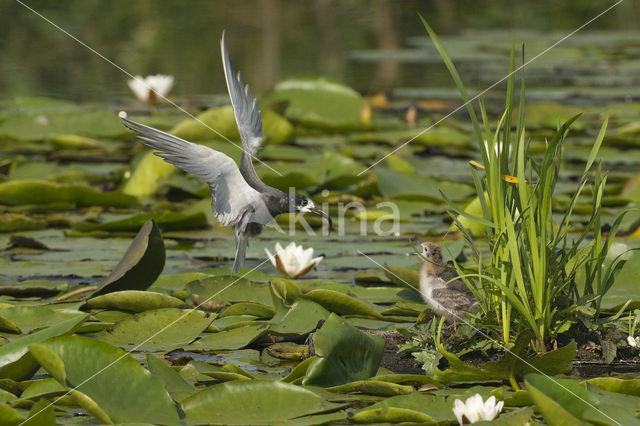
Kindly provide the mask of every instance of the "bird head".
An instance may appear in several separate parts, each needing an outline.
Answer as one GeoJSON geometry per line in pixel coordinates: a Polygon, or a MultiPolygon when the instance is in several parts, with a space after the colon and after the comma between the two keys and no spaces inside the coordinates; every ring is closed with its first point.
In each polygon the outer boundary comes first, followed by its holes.
{"type": "MultiPolygon", "coordinates": [[[[439,265],[443,263],[443,258],[441,249],[436,243],[430,242],[425,242],[421,244],[422,250],[422,256],[427,259],[434,263],[439,265]]],[[[424,262],[426,260],[420,259],[424,262]]]]}
{"type": "Polygon", "coordinates": [[[294,204],[295,212],[305,213],[310,212],[322,217],[328,220],[329,224],[329,229],[332,229],[332,220],[329,215],[316,207],[313,201],[309,198],[305,196],[301,195],[296,195],[294,198],[294,204]]]}

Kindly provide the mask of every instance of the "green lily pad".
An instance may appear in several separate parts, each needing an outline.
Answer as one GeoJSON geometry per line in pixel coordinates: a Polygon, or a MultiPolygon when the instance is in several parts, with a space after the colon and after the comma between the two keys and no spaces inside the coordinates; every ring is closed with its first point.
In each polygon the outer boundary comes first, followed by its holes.
{"type": "Polygon", "coordinates": [[[9,205],[42,204],[57,202],[66,202],[73,203],[79,207],[90,206],[125,207],[138,205],[138,199],[117,191],[101,192],[91,187],[77,184],[59,184],[41,180],[14,180],[0,183],[0,203],[9,205]]]}
{"type": "Polygon", "coordinates": [[[526,377],[526,388],[537,407],[541,412],[545,419],[552,425],[578,425],[582,424],[582,413],[591,406],[599,404],[598,399],[586,389],[575,381],[567,379],[555,379],[536,374],[531,374],[526,377]]]}
{"type": "Polygon", "coordinates": [[[233,350],[240,349],[248,345],[266,332],[267,326],[264,324],[253,324],[226,330],[215,333],[206,333],[198,340],[191,345],[191,348],[203,350],[233,350]]]}
{"type": "Polygon", "coordinates": [[[145,152],[128,179],[122,188],[123,193],[131,196],[144,198],[154,194],[161,185],[161,180],[175,173],[178,169],[174,166],[166,162],[152,152],[145,152]]]}
{"type": "Polygon", "coordinates": [[[298,299],[287,312],[280,322],[270,327],[270,334],[289,336],[304,334],[315,329],[319,321],[327,319],[330,313],[320,305],[310,300],[302,299],[298,299]]]}
{"type": "Polygon", "coordinates": [[[253,424],[283,424],[292,419],[302,416],[329,410],[341,405],[328,402],[310,390],[283,382],[271,381],[245,380],[223,383],[209,387],[182,401],[181,406],[185,413],[185,421],[196,423],[253,424]]]}
{"type": "Polygon", "coordinates": [[[126,290],[106,294],[89,299],[86,303],[89,308],[94,309],[114,309],[135,312],[142,312],[150,310],[165,308],[181,308],[185,306],[184,302],[179,299],[165,294],[148,291],[130,290],[126,290]]]}
{"type": "Polygon", "coordinates": [[[538,371],[550,375],[554,375],[568,372],[572,369],[571,361],[575,358],[577,345],[574,341],[559,349],[535,356],[527,357],[526,352],[530,339],[523,333],[517,340],[511,351],[506,353],[502,360],[494,362],[489,362],[475,366],[465,363],[454,354],[445,350],[440,343],[438,349],[449,362],[450,367],[443,371],[436,369],[433,377],[440,382],[444,383],[467,382],[485,382],[498,381],[512,377],[519,379],[530,373],[538,371]]]}
{"type": "Polygon", "coordinates": [[[388,198],[415,199],[419,199],[442,202],[443,199],[440,190],[452,200],[463,200],[475,192],[471,186],[455,182],[443,181],[439,181],[432,178],[377,167],[374,170],[377,180],[378,187],[383,197],[388,198]]]}
{"type": "Polygon", "coordinates": [[[347,323],[333,312],[315,334],[314,343],[316,357],[309,366],[305,377],[302,382],[305,385],[313,385],[326,387],[340,385],[358,380],[364,380],[374,376],[378,369],[384,351],[385,343],[384,339],[364,332],[347,323]]]}
{"type": "Polygon", "coordinates": [[[151,373],[160,379],[166,389],[174,400],[178,402],[195,393],[196,389],[194,385],[187,381],[176,371],[172,368],[164,361],[148,353],[146,360],[147,362],[147,367],[151,373]]]}
{"type": "Polygon", "coordinates": [[[10,308],[0,309],[0,330],[9,331],[16,331],[3,327],[3,320],[9,321],[18,328],[18,333],[28,333],[34,330],[57,324],[71,318],[75,318],[86,315],[82,312],[66,310],[56,310],[43,306],[15,306],[10,308]]]}
{"type": "Polygon", "coordinates": [[[5,213],[0,216],[0,232],[12,232],[32,230],[42,229],[46,227],[46,222],[42,220],[37,220],[22,214],[14,213],[5,213]]]}
{"type": "Polygon", "coordinates": [[[68,390],[54,378],[47,378],[45,379],[38,380],[31,382],[21,395],[21,399],[35,399],[43,397],[49,397],[65,393],[68,390]]]}
{"type": "Polygon", "coordinates": [[[126,130],[122,127],[116,114],[105,109],[81,108],[75,106],[68,110],[41,110],[37,114],[34,109],[27,113],[23,112],[9,114],[0,124],[0,135],[7,137],[24,140],[42,140],[60,134],[71,134],[89,136],[107,136],[111,137],[123,135],[126,130]]]}
{"type": "Polygon", "coordinates": [[[267,285],[253,283],[245,278],[238,278],[226,276],[217,276],[190,283],[186,287],[190,294],[197,295],[201,303],[207,300],[224,303],[249,302],[260,303],[269,306],[273,306],[270,290],[267,285]]]}
{"type": "Polygon", "coordinates": [[[359,315],[371,317],[378,319],[383,319],[382,315],[374,308],[365,302],[337,291],[325,289],[315,289],[305,294],[304,298],[315,302],[330,311],[340,314],[359,315]]]}
{"type": "Polygon", "coordinates": [[[430,423],[445,422],[450,423],[455,422],[455,417],[452,410],[453,402],[446,399],[442,396],[418,393],[414,393],[390,397],[376,403],[357,412],[354,416],[354,421],[360,423],[403,422],[407,421],[411,422],[430,423]]]}
{"type": "Polygon", "coordinates": [[[100,223],[84,222],[78,222],[72,226],[79,231],[84,232],[102,231],[115,232],[121,231],[125,232],[138,230],[148,221],[153,219],[157,226],[164,231],[180,230],[199,229],[205,228],[209,225],[206,215],[200,211],[192,214],[188,214],[177,212],[160,212],[158,213],[144,213],[138,214],[122,219],[100,223]]]}
{"type": "Polygon", "coordinates": [[[149,219],[142,227],[118,264],[92,295],[96,296],[117,291],[130,290],[146,290],[156,279],[162,271],[165,261],[165,249],[161,234],[153,219],[149,219]]]}
{"type": "Polygon", "coordinates": [[[38,364],[28,351],[28,346],[32,344],[39,343],[47,339],[58,336],[72,333],[90,316],[86,314],[82,316],[72,318],[47,328],[19,338],[0,347],[0,377],[12,379],[18,381],[32,376],[38,368],[38,364]]]}
{"type": "Polygon", "coordinates": [[[197,338],[209,325],[214,317],[199,310],[184,310],[168,308],[146,311],[132,316],[118,323],[111,329],[98,334],[95,338],[127,350],[150,351],[167,351],[186,346],[197,338]]]}
{"type": "Polygon", "coordinates": [[[171,424],[178,423],[178,415],[172,400],[159,379],[151,374],[122,350],[105,343],[84,337],[67,336],[52,339],[42,343],[31,346],[33,355],[49,373],[63,385],[75,388],[93,401],[113,422],[137,422],[171,424]]]}
{"type": "Polygon", "coordinates": [[[303,123],[305,125],[326,128],[342,127],[359,123],[360,119],[360,112],[365,105],[365,100],[354,90],[340,84],[321,78],[297,78],[279,82],[272,90],[264,94],[262,101],[266,103],[276,103],[287,102],[287,106],[284,114],[287,119],[303,123]]]}
{"type": "Polygon", "coordinates": [[[623,379],[612,377],[598,377],[587,380],[588,384],[611,392],[615,392],[628,395],[640,396],[640,379],[623,379]]]}
{"type": "MultiPolygon", "coordinates": [[[[186,119],[177,125],[171,132],[176,136],[191,141],[205,141],[215,139],[221,139],[221,137],[210,129],[211,127],[228,139],[235,142],[239,145],[240,138],[235,117],[231,105],[210,109],[200,114],[194,119],[186,119]]],[[[272,144],[280,144],[289,141],[293,137],[294,131],[293,126],[285,119],[272,110],[263,108],[261,112],[263,136],[264,138],[263,144],[267,145],[272,144]]]]}
{"type": "Polygon", "coordinates": [[[334,392],[339,392],[348,393],[355,392],[373,395],[386,396],[391,396],[409,394],[416,390],[414,387],[395,383],[369,379],[371,380],[364,380],[356,381],[337,386],[331,387],[327,389],[334,392]]]}
{"type": "Polygon", "coordinates": [[[230,306],[221,313],[220,317],[234,316],[241,315],[250,315],[260,319],[268,319],[273,317],[275,313],[274,309],[264,304],[253,302],[239,302],[241,303],[236,303],[230,306]]]}
{"type": "Polygon", "coordinates": [[[69,286],[67,282],[39,280],[28,280],[16,282],[0,280],[0,294],[24,297],[30,295],[47,295],[56,294],[67,289],[69,286]]]}

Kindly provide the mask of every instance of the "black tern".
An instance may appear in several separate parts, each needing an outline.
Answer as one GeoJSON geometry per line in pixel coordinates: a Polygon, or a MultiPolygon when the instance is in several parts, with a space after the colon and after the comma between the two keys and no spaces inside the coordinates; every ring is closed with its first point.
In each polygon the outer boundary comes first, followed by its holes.
{"type": "Polygon", "coordinates": [[[244,87],[239,73],[235,73],[228,53],[224,31],[221,40],[222,61],[227,85],[242,144],[242,153],[240,167],[228,156],[218,151],[199,144],[192,143],[162,131],[127,119],[125,112],[120,112],[120,117],[126,127],[135,132],[137,137],[147,146],[158,151],[156,155],[179,168],[200,178],[208,184],[212,193],[212,209],[218,221],[225,226],[235,227],[236,251],[232,274],[244,265],[245,256],[249,238],[260,234],[265,226],[278,215],[285,213],[311,212],[328,220],[330,230],[333,224],[329,215],[316,207],[311,199],[302,195],[289,196],[280,190],[266,185],[257,175],[253,165],[252,158],[260,148],[263,135],[261,113],[257,106],[257,101],[251,96],[248,85],[244,87]]]}
{"type": "Polygon", "coordinates": [[[443,258],[441,248],[433,242],[426,242],[421,244],[422,248],[422,266],[420,270],[420,291],[424,300],[434,311],[437,315],[445,317],[447,321],[454,323],[458,320],[463,320],[466,315],[479,307],[478,303],[472,293],[454,270],[443,267],[443,258]]]}

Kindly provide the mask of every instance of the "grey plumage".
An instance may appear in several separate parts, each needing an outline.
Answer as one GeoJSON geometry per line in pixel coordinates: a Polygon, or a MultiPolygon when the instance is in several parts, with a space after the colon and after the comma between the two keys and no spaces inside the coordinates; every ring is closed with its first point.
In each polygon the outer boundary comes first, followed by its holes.
{"type": "Polygon", "coordinates": [[[126,119],[126,113],[119,113],[124,125],[136,133],[138,138],[147,146],[158,151],[154,154],[175,166],[200,178],[209,185],[212,195],[212,209],[217,220],[224,226],[231,226],[235,227],[236,249],[233,273],[243,266],[249,238],[261,233],[263,227],[279,214],[290,212],[312,212],[328,219],[331,227],[331,219],[327,214],[316,208],[311,200],[304,196],[289,196],[282,191],[265,185],[257,175],[253,166],[252,158],[259,149],[262,141],[262,125],[261,116],[256,100],[252,98],[248,86],[243,87],[240,75],[235,73],[228,54],[224,32],[221,42],[222,61],[231,101],[242,142],[242,153],[240,169],[229,156],[208,147],[190,142],[154,128],[126,119]]]}

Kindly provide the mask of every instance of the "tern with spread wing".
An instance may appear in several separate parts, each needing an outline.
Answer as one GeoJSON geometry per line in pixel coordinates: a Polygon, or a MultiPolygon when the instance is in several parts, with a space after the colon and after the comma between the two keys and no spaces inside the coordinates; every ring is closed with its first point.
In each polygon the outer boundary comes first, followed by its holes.
{"type": "Polygon", "coordinates": [[[138,138],[147,146],[158,151],[156,155],[179,168],[200,178],[208,184],[212,193],[212,209],[218,221],[225,226],[235,227],[236,249],[233,273],[243,266],[249,238],[260,234],[264,226],[279,214],[301,212],[311,212],[327,219],[331,229],[332,223],[329,215],[317,208],[311,199],[302,195],[289,196],[280,190],[266,185],[255,172],[252,159],[260,147],[262,139],[262,124],[261,113],[257,106],[257,102],[251,95],[248,86],[243,86],[239,73],[235,73],[227,51],[224,31],[221,41],[222,60],[227,85],[242,144],[242,153],[240,167],[227,155],[203,145],[192,143],[156,129],[127,119],[125,113],[121,111],[120,116],[125,126],[136,133],[138,138]]]}

